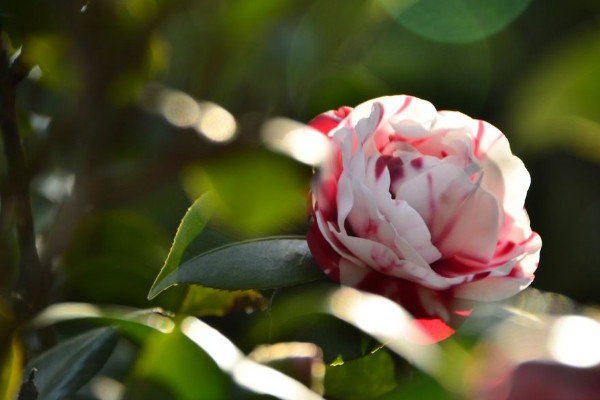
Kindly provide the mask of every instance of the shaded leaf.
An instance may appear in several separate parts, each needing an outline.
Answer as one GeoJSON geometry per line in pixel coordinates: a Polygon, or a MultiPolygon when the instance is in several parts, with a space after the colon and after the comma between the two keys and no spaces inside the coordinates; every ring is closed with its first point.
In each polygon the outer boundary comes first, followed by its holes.
{"type": "Polygon", "coordinates": [[[115,347],[119,336],[115,328],[99,328],[74,337],[59,344],[31,361],[24,369],[26,376],[34,367],[38,371],[35,378],[35,384],[39,392],[39,398],[46,400],[61,400],[74,393],[97,373],[105,363],[115,347]]]}
{"type": "Polygon", "coordinates": [[[200,255],[186,262],[163,279],[156,282],[149,295],[150,300],[168,287],[178,284],[195,284],[213,288],[229,290],[268,289],[295,285],[326,278],[312,258],[305,239],[273,237],[265,239],[242,242],[222,247],[200,255]]]}
{"type": "Polygon", "coordinates": [[[326,367],[325,380],[325,393],[328,397],[337,398],[363,400],[374,399],[381,395],[390,391],[396,387],[395,370],[393,359],[385,348],[380,350],[357,359],[345,362],[339,365],[331,365],[326,367]]]}

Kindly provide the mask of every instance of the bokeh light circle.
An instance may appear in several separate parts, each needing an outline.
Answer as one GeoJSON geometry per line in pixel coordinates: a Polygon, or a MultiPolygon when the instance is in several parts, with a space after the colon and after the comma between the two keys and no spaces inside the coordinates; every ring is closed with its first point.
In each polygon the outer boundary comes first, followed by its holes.
{"type": "Polygon", "coordinates": [[[530,4],[531,0],[447,0],[440,1],[436,0],[419,0],[415,1],[399,0],[378,0],[385,8],[403,27],[420,36],[436,41],[450,43],[466,43],[484,39],[502,30],[523,13],[530,4]]]}

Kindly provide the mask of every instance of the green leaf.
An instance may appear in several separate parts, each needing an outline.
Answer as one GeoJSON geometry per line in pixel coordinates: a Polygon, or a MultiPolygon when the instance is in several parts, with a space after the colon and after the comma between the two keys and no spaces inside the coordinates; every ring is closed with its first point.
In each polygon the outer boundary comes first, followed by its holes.
{"type": "MultiPolygon", "coordinates": [[[[323,400],[323,398],[299,382],[289,376],[265,365],[260,364],[248,357],[245,357],[241,350],[217,330],[194,317],[186,317],[181,324],[181,332],[196,344],[200,348],[213,358],[223,371],[230,373],[234,381],[242,388],[261,394],[269,395],[278,398],[289,399],[323,400]]],[[[240,398],[234,395],[227,398],[240,398]]],[[[246,395],[241,398],[248,398],[246,395]]]]}
{"type": "Polygon", "coordinates": [[[264,313],[247,331],[245,341],[246,345],[253,343],[294,342],[311,342],[322,348],[325,363],[331,363],[338,359],[346,360],[358,358],[366,354],[362,350],[363,336],[359,330],[353,326],[332,316],[330,301],[331,297],[339,286],[331,281],[324,281],[311,284],[277,290],[271,298],[268,313],[264,313]]]}
{"type": "MultiPolygon", "coordinates": [[[[157,285],[162,281],[179,266],[182,257],[186,248],[200,233],[206,225],[214,208],[214,196],[209,192],[197,199],[188,210],[181,221],[166,260],[150,291],[152,294],[155,290],[157,285]]],[[[154,297],[153,294],[150,298],[154,297]]]]}
{"type": "Polygon", "coordinates": [[[336,398],[363,400],[374,399],[381,395],[390,391],[396,387],[395,371],[394,362],[386,349],[381,349],[364,357],[333,366],[327,366],[325,376],[325,394],[329,397],[336,398]]]}
{"type": "Polygon", "coordinates": [[[227,291],[199,286],[190,286],[179,310],[179,314],[186,314],[198,316],[222,316],[235,309],[239,309],[242,305],[246,310],[261,308],[264,302],[261,294],[253,290],[233,291],[227,291]]]}
{"type": "Polygon", "coordinates": [[[254,149],[234,152],[207,160],[201,164],[192,166],[183,172],[183,180],[184,188],[191,198],[196,198],[209,191],[214,192],[217,200],[213,222],[223,229],[238,237],[249,238],[272,235],[288,231],[293,225],[303,222],[306,218],[306,205],[311,173],[310,168],[286,157],[261,149],[254,149]]]}
{"type": "Polygon", "coordinates": [[[115,328],[99,328],[74,337],[63,342],[34,359],[25,367],[23,376],[27,376],[32,368],[37,368],[37,373],[35,379],[35,384],[39,392],[39,398],[46,400],[62,400],[75,392],[86,383],[101,369],[116,346],[119,336],[115,328]]]}
{"type": "Polygon", "coordinates": [[[321,279],[325,277],[312,258],[305,238],[275,237],[265,239],[242,242],[225,246],[200,255],[188,261],[162,279],[158,279],[148,295],[150,299],[169,287],[178,284],[195,284],[213,288],[229,290],[262,289],[269,289],[295,285],[321,279]]]}
{"type": "Polygon", "coordinates": [[[127,388],[124,398],[133,400],[138,399],[148,400],[169,398],[175,400],[226,399],[229,384],[229,380],[210,357],[177,329],[169,334],[154,332],[149,338],[135,364],[131,381],[127,383],[127,388]],[[148,386],[152,387],[151,394],[146,391],[148,386]]]}
{"type": "Polygon", "coordinates": [[[412,378],[407,381],[403,381],[392,391],[378,398],[378,400],[403,400],[407,399],[416,400],[428,400],[432,399],[441,400],[456,400],[463,399],[464,397],[449,391],[442,386],[438,381],[414,369],[412,378]]]}
{"type": "MultiPolygon", "coordinates": [[[[160,272],[155,281],[151,290],[162,280],[178,267],[189,252],[195,249],[192,242],[197,245],[199,241],[204,249],[214,248],[214,238],[206,237],[204,228],[213,212],[216,203],[214,193],[208,192],[193,203],[184,216],[180,223],[167,258],[160,272]]],[[[237,291],[233,292],[217,290],[207,287],[189,287],[181,305],[180,312],[198,315],[223,315],[231,308],[235,301],[245,297],[252,298],[261,297],[258,293],[251,291],[237,291]]]]}
{"type": "Polygon", "coordinates": [[[52,325],[62,323],[69,323],[77,321],[83,321],[102,326],[112,326],[119,329],[120,333],[138,343],[144,343],[148,336],[157,331],[165,333],[171,332],[175,326],[175,322],[169,317],[165,315],[161,308],[142,309],[120,306],[102,306],[86,303],[59,303],[51,305],[41,312],[30,324],[33,328],[40,329],[52,325]]]}

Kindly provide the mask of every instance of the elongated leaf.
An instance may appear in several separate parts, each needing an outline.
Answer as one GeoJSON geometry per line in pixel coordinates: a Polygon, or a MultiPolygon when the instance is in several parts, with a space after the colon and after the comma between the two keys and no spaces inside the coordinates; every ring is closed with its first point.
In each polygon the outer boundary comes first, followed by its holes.
{"type": "Polygon", "coordinates": [[[102,306],[86,303],[58,303],[49,306],[32,321],[31,325],[37,329],[58,323],[84,320],[100,326],[112,326],[118,328],[121,335],[125,336],[139,343],[144,343],[148,336],[157,331],[167,334],[173,330],[175,323],[161,308],[142,309],[120,306],[102,306]]]}
{"type": "Polygon", "coordinates": [[[11,345],[7,350],[4,356],[4,359],[0,359],[0,400],[7,400],[14,399],[19,387],[21,383],[21,370],[23,355],[23,349],[21,344],[16,335],[12,339],[11,345]]]}
{"type": "Polygon", "coordinates": [[[75,392],[95,375],[105,363],[115,347],[119,336],[115,328],[99,328],[74,337],[61,343],[30,362],[24,369],[24,376],[28,375],[30,370],[35,367],[38,371],[35,378],[35,384],[39,392],[39,398],[46,400],[61,400],[75,392]]]}
{"type": "Polygon", "coordinates": [[[209,192],[196,200],[188,210],[180,223],[168,255],[164,264],[151,289],[152,294],[155,290],[157,285],[167,277],[170,273],[176,269],[180,262],[186,248],[198,234],[202,231],[209,219],[214,207],[214,196],[209,192]]]}
{"type": "Polygon", "coordinates": [[[170,286],[178,284],[195,284],[224,290],[266,289],[290,286],[326,278],[314,261],[304,238],[277,237],[244,242],[225,246],[200,255],[186,262],[163,279],[158,280],[151,290],[149,295],[151,299],[170,286]]]}

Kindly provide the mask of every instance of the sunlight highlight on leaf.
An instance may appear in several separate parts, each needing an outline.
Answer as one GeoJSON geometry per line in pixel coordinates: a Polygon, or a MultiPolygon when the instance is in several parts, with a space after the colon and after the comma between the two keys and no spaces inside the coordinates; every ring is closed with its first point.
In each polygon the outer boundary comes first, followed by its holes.
{"type": "Polygon", "coordinates": [[[230,381],[208,353],[194,343],[177,328],[169,334],[153,332],[144,343],[133,367],[129,382],[123,399],[150,399],[203,400],[226,399],[230,381]],[[153,384],[162,389],[164,393],[158,394],[152,390],[148,392],[148,386],[153,384]]]}
{"type": "Polygon", "coordinates": [[[182,321],[181,329],[184,334],[211,356],[216,363],[224,370],[230,373],[238,384],[257,393],[266,394],[286,400],[305,400],[322,399],[322,397],[288,376],[271,368],[259,364],[246,358],[242,352],[228,339],[215,329],[193,317],[187,317],[182,321]]]}
{"type": "Polygon", "coordinates": [[[85,318],[100,318],[103,314],[100,307],[96,305],[87,303],[61,303],[51,305],[48,307],[37,316],[33,322],[34,325],[41,326],[46,326],[54,323],[72,319],[85,318]]]}
{"type": "Polygon", "coordinates": [[[442,353],[438,345],[434,344],[423,345],[418,343],[425,341],[431,342],[423,331],[413,322],[413,318],[397,304],[384,297],[362,292],[349,288],[343,288],[335,292],[330,300],[331,311],[333,315],[350,323],[379,340],[392,350],[399,354],[424,371],[436,376],[440,368],[442,353]]]}
{"type": "Polygon", "coordinates": [[[175,324],[172,319],[164,315],[164,311],[160,308],[155,308],[139,310],[134,308],[121,306],[107,307],[103,307],[87,303],[57,303],[49,306],[34,318],[30,325],[37,328],[42,328],[57,323],[79,319],[93,319],[104,320],[117,325],[121,322],[132,322],[163,333],[169,333],[173,331],[175,324]]]}
{"type": "Polygon", "coordinates": [[[316,344],[305,342],[286,342],[267,345],[261,345],[255,348],[248,356],[248,358],[261,364],[269,366],[279,370],[283,369],[287,374],[309,386],[316,393],[323,394],[323,381],[325,373],[325,366],[321,349],[316,344]]]}

